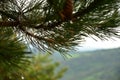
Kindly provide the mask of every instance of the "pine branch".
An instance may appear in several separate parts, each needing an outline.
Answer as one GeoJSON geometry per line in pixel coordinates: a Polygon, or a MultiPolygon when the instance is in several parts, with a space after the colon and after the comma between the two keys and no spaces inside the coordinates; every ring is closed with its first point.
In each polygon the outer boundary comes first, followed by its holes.
{"type": "Polygon", "coordinates": [[[29,32],[24,28],[21,26],[19,26],[19,29],[23,31],[26,35],[30,36],[38,40],[42,40],[50,43],[54,42],[54,40],[41,37],[29,32]]]}
{"type": "MultiPolygon", "coordinates": [[[[101,1],[99,0],[94,0],[88,7],[80,11],[73,14],[73,16],[72,20],[75,21],[76,21],[80,18],[85,17],[83,16],[87,14],[99,6],[98,3],[99,5],[101,1]]],[[[66,22],[70,21],[68,20],[64,21],[57,21],[49,23],[47,24],[49,25],[42,24],[35,26],[37,25],[32,25],[32,28],[38,29],[42,29],[47,30],[52,29],[59,26],[60,25],[65,22],[66,22]]],[[[0,21],[0,26],[4,26],[5,27],[9,26],[14,27],[18,25],[19,25],[18,21],[10,21],[4,22],[5,21],[0,21]]],[[[6,16],[12,18],[10,19],[15,19],[16,20],[16,19],[13,15],[5,13],[6,12],[0,11],[0,13],[6,15],[6,16]]],[[[29,26],[30,24],[30,22],[24,21],[23,21],[20,23],[24,26],[29,26]]]]}

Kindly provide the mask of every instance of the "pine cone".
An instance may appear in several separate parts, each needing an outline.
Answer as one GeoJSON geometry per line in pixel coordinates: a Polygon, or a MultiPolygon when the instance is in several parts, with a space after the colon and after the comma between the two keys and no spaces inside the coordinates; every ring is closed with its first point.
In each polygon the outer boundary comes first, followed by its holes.
{"type": "Polygon", "coordinates": [[[64,4],[63,10],[60,11],[60,16],[62,21],[69,20],[73,19],[72,18],[73,6],[73,0],[66,0],[65,5],[64,4]]]}

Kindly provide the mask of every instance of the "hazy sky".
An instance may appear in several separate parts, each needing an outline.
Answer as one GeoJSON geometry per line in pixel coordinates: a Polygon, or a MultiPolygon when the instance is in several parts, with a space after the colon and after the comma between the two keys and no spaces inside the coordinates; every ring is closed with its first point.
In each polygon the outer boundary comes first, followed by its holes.
{"type": "Polygon", "coordinates": [[[104,49],[115,48],[120,47],[120,39],[116,38],[115,37],[113,41],[112,39],[108,40],[102,41],[98,39],[97,41],[94,40],[90,38],[86,38],[86,42],[84,42],[81,44],[79,45],[83,47],[79,47],[79,50],[82,51],[91,50],[100,49],[104,49]]]}

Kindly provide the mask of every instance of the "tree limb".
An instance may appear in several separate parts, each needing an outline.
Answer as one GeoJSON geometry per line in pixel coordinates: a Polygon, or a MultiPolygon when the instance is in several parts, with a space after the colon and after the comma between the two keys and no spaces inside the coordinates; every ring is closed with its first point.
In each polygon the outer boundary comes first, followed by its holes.
{"type": "MultiPolygon", "coordinates": [[[[97,1],[99,0],[94,0],[89,6],[82,10],[73,14],[73,21],[77,21],[80,17],[81,18],[86,14],[87,14],[93,10],[100,5],[96,5],[101,3],[98,2],[101,0],[97,1]]],[[[64,21],[60,21],[52,22],[47,25],[43,24],[38,25],[34,25],[30,28],[41,29],[47,30],[52,29],[60,25],[65,22],[70,21],[68,20],[64,21]]],[[[9,27],[9,26],[13,27],[11,26],[16,26],[20,24],[16,21],[11,21],[3,22],[5,21],[0,21],[0,26],[9,27]]],[[[0,12],[2,14],[7,15],[7,17],[10,17],[12,19],[16,19],[13,15],[9,14],[8,16],[8,14],[1,11],[0,12]]],[[[22,24],[21,25],[25,26],[29,26],[30,24],[30,22],[24,21],[20,23],[22,24]]]]}

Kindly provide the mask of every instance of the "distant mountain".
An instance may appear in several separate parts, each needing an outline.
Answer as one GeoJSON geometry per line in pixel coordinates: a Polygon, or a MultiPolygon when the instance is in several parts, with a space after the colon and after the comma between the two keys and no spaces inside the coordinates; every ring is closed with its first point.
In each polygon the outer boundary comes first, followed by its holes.
{"type": "Polygon", "coordinates": [[[77,52],[77,53],[73,51],[74,54],[78,54],[74,56],[76,57],[72,57],[74,58],[64,60],[63,58],[59,57],[60,56],[55,57],[55,60],[60,61],[62,66],[62,67],[66,66],[68,67],[68,71],[66,72],[64,76],[61,80],[120,80],[120,48],[116,48],[118,49],[101,50],[97,51],[85,52],[79,52],[81,53],[77,52]]]}

